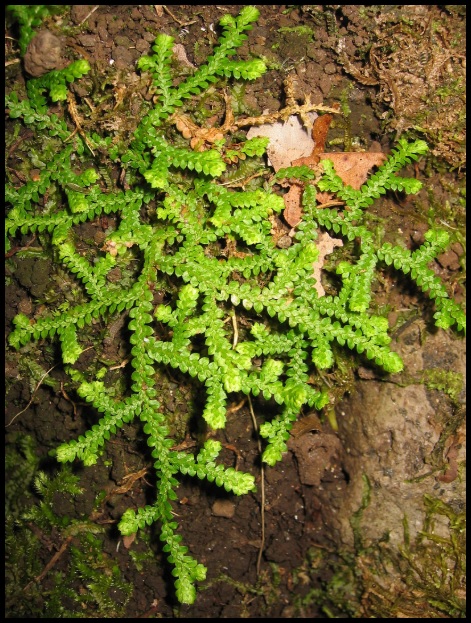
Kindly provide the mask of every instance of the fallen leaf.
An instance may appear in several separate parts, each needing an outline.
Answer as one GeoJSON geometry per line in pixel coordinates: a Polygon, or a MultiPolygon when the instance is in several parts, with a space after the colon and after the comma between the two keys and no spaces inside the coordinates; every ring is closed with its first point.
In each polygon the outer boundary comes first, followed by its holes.
{"type": "Polygon", "coordinates": [[[364,184],[367,179],[368,173],[373,166],[380,166],[386,161],[387,157],[383,152],[336,152],[334,153],[319,153],[319,159],[330,159],[333,163],[336,172],[345,184],[350,186],[357,190],[364,184]]]}
{"type": "Polygon", "coordinates": [[[303,192],[303,188],[297,184],[292,184],[290,187],[288,192],[284,196],[285,209],[283,213],[283,217],[290,227],[294,227],[298,225],[302,219],[302,213],[301,200],[303,192]]]}
{"type": "MultiPolygon", "coordinates": [[[[272,124],[266,124],[256,127],[252,127],[247,133],[247,139],[260,136],[267,137],[270,139],[267,150],[267,154],[271,165],[277,173],[279,169],[291,166],[293,161],[299,158],[309,156],[312,152],[314,148],[314,142],[312,138],[301,123],[298,116],[294,115],[289,117],[285,123],[279,122],[272,124]]],[[[308,117],[313,121],[318,117],[317,113],[308,113],[308,117]]]]}
{"type": "Polygon", "coordinates": [[[223,139],[225,134],[230,130],[234,122],[234,117],[230,103],[230,97],[224,92],[225,108],[225,119],[222,127],[198,127],[187,115],[174,113],[169,119],[181,133],[183,137],[190,140],[190,146],[193,150],[201,152],[205,150],[206,144],[210,145],[223,139]]]}
{"type": "MultiPolygon", "coordinates": [[[[251,128],[247,134],[247,138],[258,136],[267,136],[270,140],[267,152],[270,163],[276,171],[284,167],[306,165],[314,170],[318,169],[319,160],[330,159],[337,173],[344,183],[358,190],[366,182],[369,171],[375,166],[381,166],[387,158],[382,152],[357,152],[327,153],[323,151],[332,116],[327,114],[320,117],[315,113],[311,113],[314,123],[311,137],[301,124],[297,116],[291,116],[286,123],[266,124],[251,128]]],[[[295,183],[290,185],[289,190],[284,196],[285,208],[283,216],[287,224],[294,228],[302,219],[302,204],[303,186],[295,183]]],[[[326,293],[321,283],[321,271],[325,257],[337,247],[343,246],[343,241],[332,237],[326,233],[321,233],[316,243],[320,253],[319,258],[313,265],[316,282],[315,287],[320,298],[326,293]]],[[[328,193],[318,193],[317,199],[321,204],[329,202],[333,197],[328,193]]]]}
{"type": "Polygon", "coordinates": [[[292,162],[292,166],[298,166],[305,165],[315,170],[319,161],[319,154],[324,151],[328,131],[333,118],[332,114],[326,114],[316,118],[313,125],[311,135],[313,140],[314,146],[311,154],[306,157],[299,158],[292,162]]]}
{"type": "Polygon", "coordinates": [[[312,137],[314,141],[315,145],[313,155],[322,152],[325,148],[325,143],[327,138],[327,134],[331,123],[333,119],[333,115],[329,114],[325,114],[315,120],[312,130],[312,137]]]}
{"type": "Polygon", "coordinates": [[[175,113],[169,120],[173,122],[184,138],[188,139],[194,136],[199,129],[197,125],[186,115],[180,114],[175,113]]]}
{"type": "Polygon", "coordinates": [[[344,242],[340,239],[333,238],[326,232],[321,232],[316,241],[316,245],[319,252],[319,257],[313,264],[314,271],[313,275],[316,281],[315,286],[314,286],[320,298],[326,294],[321,282],[321,269],[323,268],[325,257],[333,252],[336,247],[342,247],[344,242]]]}
{"type": "Polygon", "coordinates": [[[129,549],[134,541],[136,537],[137,533],[134,533],[130,535],[126,535],[122,537],[123,544],[126,549],[129,549]]]}

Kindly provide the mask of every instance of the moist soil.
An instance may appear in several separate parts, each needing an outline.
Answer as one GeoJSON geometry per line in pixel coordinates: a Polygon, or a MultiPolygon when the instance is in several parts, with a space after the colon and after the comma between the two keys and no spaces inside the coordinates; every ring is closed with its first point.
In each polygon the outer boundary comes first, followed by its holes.
{"type": "MultiPolygon", "coordinates": [[[[349,426],[352,402],[370,404],[364,388],[387,381],[366,365],[347,357],[336,397],[337,427],[334,418],[321,423],[314,414],[305,413],[304,428],[298,429],[282,462],[262,473],[257,436],[248,402],[230,405],[226,429],[218,437],[224,444],[223,463],[256,474],[257,492],[237,499],[206,483],[183,479],[175,506],[182,535],[192,554],[209,569],[207,580],[201,584],[194,606],[177,606],[170,573],[155,530],[142,531],[133,542],[120,538],[116,525],[126,508],[138,508],[153,500],[152,461],[140,426],[128,425],[109,441],[96,467],[72,466],[83,493],[72,497],[59,492],[53,496],[50,509],[56,516],[88,522],[102,545],[94,569],[108,577],[116,572],[122,581],[110,584],[109,603],[89,598],[95,576],[78,572],[74,548],[86,551],[84,533],[68,533],[22,517],[42,500],[33,483],[36,468],[53,477],[59,466],[47,454],[60,443],[84,433],[97,417],[73,392],[59,362],[57,350],[41,340],[18,353],[8,350],[6,408],[7,453],[18,452],[18,466],[9,466],[8,477],[16,483],[11,506],[18,540],[29,530],[35,540],[34,561],[27,570],[10,555],[6,617],[251,617],[400,616],[392,597],[381,596],[367,585],[365,570],[355,566],[355,556],[359,555],[358,539],[349,541],[344,528],[362,505],[361,498],[345,506],[351,488],[358,488],[366,463],[351,459],[352,435],[361,436],[361,427],[349,426]],[[33,466],[21,484],[16,481],[26,453],[18,445],[23,434],[34,439],[33,466]],[[60,582],[64,583],[63,601],[54,614],[48,601],[60,582]],[[340,582],[339,570],[343,570],[343,599],[334,598],[333,582],[340,582]],[[262,477],[264,484],[264,517],[261,512],[262,477]]],[[[423,241],[423,234],[432,223],[445,222],[450,231],[463,232],[462,192],[465,166],[459,92],[451,104],[444,94],[451,74],[458,81],[464,62],[464,14],[454,6],[280,6],[259,6],[261,16],[240,52],[242,57],[263,56],[270,70],[243,92],[243,107],[253,115],[283,107],[283,82],[288,74],[294,77],[295,96],[330,106],[336,102],[350,109],[347,126],[332,127],[328,139],[338,139],[327,150],[380,147],[386,154],[400,134],[428,140],[432,155],[405,172],[426,182],[418,197],[391,196],[375,204],[370,218],[387,225],[386,234],[395,244],[400,237],[411,248],[423,241]],[[442,117],[422,78],[425,71],[442,91],[442,117]],[[408,57],[403,50],[405,37],[412,37],[408,57]],[[414,104],[410,84],[421,95],[414,104]],[[421,107],[428,96],[428,117],[421,107]],[[437,45],[448,53],[438,59],[437,45]],[[412,42],[420,33],[420,45],[412,42]]],[[[109,85],[135,83],[137,59],[149,51],[157,33],[174,35],[192,66],[203,63],[215,42],[219,19],[226,13],[237,14],[242,6],[100,6],[87,18],[93,6],[75,5],[42,24],[61,39],[61,51],[56,63],[86,58],[97,75],[108,75],[109,85]]],[[[397,327],[397,349],[420,351],[430,332],[431,306],[404,281],[385,273],[376,286],[377,305],[389,305],[391,328],[397,327]],[[417,310],[405,319],[419,329],[412,334],[397,324],[403,310],[417,310]]],[[[11,331],[12,319],[19,311],[28,314],[62,278],[49,260],[10,253],[7,260],[6,333],[11,331]]],[[[204,433],[195,423],[201,399],[198,388],[174,371],[162,370],[157,379],[165,409],[173,416],[172,426],[181,449],[192,449],[204,433]]],[[[433,266],[458,300],[464,299],[463,247],[457,234],[451,247],[433,266]]],[[[425,397],[437,417],[432,452],[448,422],[460,409],[464,398],[428,388],[425,397]]],[[[7,89],[18,88],[26,77],[12,28],[7,34],[7,89]]],[[[427,367],[452,371],[458,356],[445,359],[443,350],[463,349],[459,340],[445,337],[428,355],[427,367]]],[[[125,317],[108,330],[106,359],[125,360],[125,317]]],[[[77,244],[95,237],[104,225],[98,221],[77,228],[77,244]]],[[[270,407],[254,399],[252,408],[260,417],[270,407]]],[[[115,367],[115,378],[127,383],[124,368],[115,367]]],[[[427,456],[415,457],[418,474],[427,462],[427,456]]],[[[395,390],[408,385],[404,376],[390,385],[395,390]]],[[[397,469],[390,486],[408,477],[397,469]]],[[[30,236],[21,238],[20,246],[37,245],[30,236]]],[[[7,165],[13,170],[17,162],[12,154],[7,165]]],[[[22,134],[22,139],[34,142],[34,136],[22,134]]],[[[96,325],[97,338],[105,327],[96,325]]],[[[34,57],[27,67],[35,71],[34,57]]],[[[362,445],[361,456],[369,454],[362,445]]]]}

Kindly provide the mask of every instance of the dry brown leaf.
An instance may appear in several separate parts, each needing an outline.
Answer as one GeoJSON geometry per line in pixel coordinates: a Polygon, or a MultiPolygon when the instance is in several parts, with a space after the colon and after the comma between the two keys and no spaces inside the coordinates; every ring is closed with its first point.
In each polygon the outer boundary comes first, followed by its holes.
{"type": "MultiPolygon", "coordinates": [[[[273,123],[251,128],[247,135],[248,139],[255,136],[268,136],[270,141],[267,153],[275,172],[284,167],[305,165],[314,170],[318,169],[319,160],[332,159],[335,170],[344,183],[358,190],[365,182],[371,168],[382,165],[386,159],[386,155],[381,152],[360,152],[326,153],[320,150],[325,149],[326,136],[332,119],[332,115],[324,115],[315,119],[311,138],[294,115],[285,123],[273,123]]],[[[284,196],[285,208],[283,216],[287,224],[294,228],[302,220],[302,204],[303,186],[295,183],[290,185],[289,190],[284,196]]],[[[328,233],[321,233],[316,243],[319,250],[319,258],[313,265],[316,282],[315,287],[320,298],[326,293],[321,283],[321,270],[324,263],[325,256],[330,254],[337,247],[343,246],[343,240],[332,238],[328,233]]],[[[327,193],[318,193],[318,201],[325,204],[333,198],[327,193]]]]}
{"type": "Polygon", "coordinates": [[[224,135],[220,128],[201,128],[196,131],[194,138],[190,139],[190,147],[196,151],[204,151],[204,144],[207,143],[212,144],[224,138],[224,135]]]}
{"type": "Polygon", "coordinates": [[[313,141],[313,150],[309,156],[296,159],[292,162],[292,166],[300,166],[305,165],[315,170],[319,160],[319,154],[323,152],[324,149],[328,131],[333,118],[332,114],[326,114],[318,117],[314,122],[311,134],[313,141]]]}
{"type": "Polygon", "coordinates": [[[325,114],[317,118],[313,126],[312,131],[312,137],[314,141],[315,145],[314,150],[312,155],[317,154],[321,152],[325,149],[325,144],[327,137],[328,132],[331,123],[333,119],[333,115],[329,114],[325,114]]]}
{"type": "Polygon", "coordinates": [[[206,144],[212,144],[223,139],[225,134],[230,130],[234,122],[234,117],[231,106],[229,96],[224,92],[225,108],[225,119],[222,127],[198,127],[187,115],[174,113],[169,119],[172,123],[174,123],[184,138],[189,139],[191,148],[196,151],[204,151],[206,144]]]}
{"type": "Polygon", "coordinates": [[[316,196],[316,200],[318,205],[323,205],[328,203],[332,200],[334,196],[332,193],[324,192],[317,192],[316,196]]]}
{"type": "Polygon", "coordinates": [[[319,159],[330,159],[333,163],[336,172],[345,184],[350,186],[357,190],[365,183],[369,170],[375,166],[381,166],[388,157],[382,152],[343,152],[341,153],[319,153],[319,159]]]}
{"type": "Polygon", "coordinates": [[[187,115],[182,115],[174,114],[170,119],[175,125],[185,139],[190,139],[190,144],[191,148],[198,151],[203,151],[205,142],[211,144],[224,138],[223,127],[219,128],[199,128],[187,115]]]}
{"type": "Polygon", "coordinates": [[[137,535],[137,533],[134,533],[130,535],[124,535],[122,538],[123,544],[126,549],[129,549],[134,541],[137,535]]]}
{"type": "Polygon", "coordinates": [[[294,227],[299,224],[302,218],[302,213],[301,200],[303,192],[303,188],[296,184],[290,186],[288,193],[284,194],[285,211],[284,209],[283,216],[288,225],[294,227]]]}

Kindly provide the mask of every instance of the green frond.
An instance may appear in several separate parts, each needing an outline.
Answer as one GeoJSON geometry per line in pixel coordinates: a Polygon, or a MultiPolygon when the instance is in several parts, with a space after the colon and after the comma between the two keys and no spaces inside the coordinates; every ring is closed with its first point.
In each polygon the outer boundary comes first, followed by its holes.
{"type": "Polygon", "coordinates": [[[388,190],[397,190],[404,191],[409,194],[415,194],[421,189],[422,185],[420,181],[414,179],[398,177],[394,174],[412,160],[416,160],[427,151],[428,147],[425,142],[420,140],[409,143],[402,138],[397,147],[377,172],[370,177],[360,190],[355,190],[349,186],[345,186],[339,176],[335,174],[334,166],[331,160],[321,160],[324,170],[324,175],[318,185],[321,190],[335,193],[348,204],[354,215],[350,215],[350,220],[357,217],[355,210],[367,207],[377,198],[388,190]]]}
{"type": "Polygon", "coordinates": [[[179,469],[185,474],[196,476],[201,479],[206,479],[210,482],[214,482],[217,486],[225,488],[226,491],[235,493],[237,495],[243,495],[251,491],[256,490],[254,476],[251,474],[237,471],[232,468],[226,468],[222,464],[216,465],[215,461],[221,449],[221,443],[213,440],[207,440],[195,459],[188,461],[179,469]]]}
{"type": "Polygon", "coordinates": [[[29,80],[27,84],[27,91],[29,100],[35,109],[39,112],[44,112],[46,109],[46,100],[43,95],[46,90],[49,94],[50,99],[54,102],[67,100],[67,83],[71,83],[87,74],[91,70],[88,60],[82,59],[73,62],[65,68],[60,70],[52,71],[39,78],[29,80]]]}
{"type": "MultiPolygon", "coordinates": [[[[311,168],[306,165],[296,166],[280,168],[275,175],[272,181],[272,184],[279,180],[288,179],[296,179],[302,182],[307,182],[315,178],[315,172],[311,168]]],[[[327,161],[330,163],[332,161],[327,161]]]]}
{"type": "Polygon", "coordinates": [[[436,304],[437,310],[434,316],[436,326],[446,329],[456,325],[458,331],[466,332],[466,316],[462,308],[451,299],[444,297],[436,298],[436,304]]]}
{"type": "Polygon", "coordinates": [[[178,85],[176,89],[172,88],[172,77],[170,67],[173,50],[173,38],[162,34],[158,36],[153,47],[154,56],[145,56],[137,63],[141,70],[152,72],[153,79],[160,96],[160,100],[155,110],[157,116],[153,120],[154,125],[158,124],[178,107],[182,105],[183,100],[199,94],[222,75],[250,80],[260,77],[266,70],[265,64],[259,59],[254,59],[247,61],[232,61],[227,58],[236,53],[236,49],[242,44],[246,37],[242,31],[250,29],[257,11],[252,10],[245,13],[244,18],[231,21],[227,16],[223,17],[220,23],[225,29],[219,40],[219,45],[208,59],[206,64],[200,66],[193,75],[188,77],[178,85]]]}
{"type": "Polygon", "coordinates": [[[202,416],[211,428],[216,430],[225,427],[226,420],[227,398],[227,394],[221,382],[216,382],[211,380],[207,382],[206,386],[207,390],[207,395],[206,404],[202,414],[202,416]]]}
{"type": "Polygon", "coordinates": [[[71,462],[77,458],[83,461],[85,465],[92,465],[96,463],[101,449],[109,438],[126,423],[130,422],[140,410],[138,401],[136,397],[120,402],[115,401],[107,395],[101,382],[85,383],[80,386],[78,393],[94,406],[97,410],[105,414],[100,420],[76,440],[60,445],[56,451],[57,461],[62,462],[71,462]]]}
{"type": "Polygon", "coordinates": [[[76,252],[74,246],[71,242],[65,242],[58,245],[58,252],[59,256],[62,261],[76,277],[82,281],[88,293],[99,298],[105,285],[105,279],[107,272],[115,265],[115,260],[110,256],[100,259],[93,268],[88,261],[76,252]]]}
{"type": "Polygon", "coordinates": [[[254,137],[246,141],[242,144],[241,148],[241,152],[245,154],[250,157],[258,156],[260,157],[264,155],[269,142],[269,139],[266,137],[254,137]]]}
{"type": "Polygon", "coordinates": [[[163,110],[170,109],[169,102],[172,84],[171,65],[171,61],[173,54],[173,47],[174,39],[170,36],[163,34],[159,34],[155,41],[155,45],[152,48],[155,54],[152,56],[144,56],[139,59],[138,66],[141,70],[150,72],[153,76],[153,82],[162,100],[161,106],[163,110]]]}
{"type": "Polygon", "coordinates": [[[266,70],[266,65],[261,59],[252,59],[248,61],[226,61],[220,69],[215,72],[218,74],[223,75],[229,78],[233,77],[237,79],[254,80],[258,78],[264,74],[266,70]]]}
{"type": "Polygon", "coordinates": [[[215,150],[210,150],[202,152],[190,152],[185,150],[171,149],[168,153],[172,160],[172,165],[184,169],[186,168],[213,177],[218,177],[225,171],[226,166],[219,153],[215,150]]]}
{"type": "Polygon", "coordinates": [[[76,331],[74,325],[70,325],[59,332],[62,349],[62,359],[65,364],[72,364],[76,362],[82,352],[82,349],[78,343],[76,331]]]}
{"type": "Polygon", "coordinates": [[[131,509],[128,509],[124,512],[118,525],[119,530],[122,535],[127,536],[134,534],[138,531],[139,528],[143,528],[147,525],[151,525],[159,519],[160,517],[159,509],[155,506],[148,506],[139,508],[137,512],[131,509]]]}
{"type": "Polygon", "coordinates": [[[190,556],[186,555],[188,550],[185,546],[180,545],[181,540],[181,536],[174,533],[176,526],[175,522],[163,522],[161,533],[161,540],[165,542],[163,549],[168,553],[169,562],[174,565],[174,569],[172,573],[176,578],[175,583],[176,595],[180,603],[189,604],[195,603],[196,595],[195,582],[206,580],[206,575],[207,569],[190,556]]]}
{"type": "Polygon", "coordinates": [[[289,432],[292,427],[292,423],[297,419],[298,410],[285,407],[281,414],[277,416],[270,422],[266,422],[260,426],[260,435],[269,441],[263,453],[262,460],[269,465],[273,466],[278,462],[282,460],[282,456],[287,450],[286,442],[289,438],[289,432]]]}

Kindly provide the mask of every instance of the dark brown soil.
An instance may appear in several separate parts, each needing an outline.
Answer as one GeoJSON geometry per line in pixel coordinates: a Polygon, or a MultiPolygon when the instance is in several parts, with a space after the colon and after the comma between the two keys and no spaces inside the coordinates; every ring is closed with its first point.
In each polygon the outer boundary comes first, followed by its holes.
{"type": "MultiPolygon", "coordinates": [[[[341,558],[336,549],[336,514],[355,474],[348,471],[344,455],[349,433],[341,426],[341,438],[326,423],[293,440],[290,451],[276,468],[265,468],[264,544],[259,569],[257,564],[262,539],[260,450],[247,402],[230,413],[226,430],[218,437],[225,445],[224,462],[256,474],[258,492],[238,498],[224,494],[220,489],[188,478],[178,490],[179,502],[175,507],[184,540],[193,555],[209,569],[194,606],[176,606],[171,577],[155,531],[140,534],[133,543],[124,542],[115,525],[126,508],[143,506],[152,499],[151,458],[140,426],[127,426],[107,444],[104,455],[95,467],[73,466],[84,494],[73,497],[56,494],[52,509],[57,516],[88,520],[101,530],[103,574],[116,565],[125,584],[133,588],[128,603],[118,589],[111,595],[115,608],[65,597],[63,605],[69,616],[175,617],[311,617],[368,615],[368,599],[362,600],[361,581],[352,590],[351,603],[332,604],[325,592],[341,558]],[[123,485],[123,477],[138,474],[129,488],[123,485]],[[320,564],[319,552],[329,554],[329,563],[320,564]],[[314,447],[317,453],[307,466],[305,458],[314,447]]],[[[401,24],[427,31],[431,19],[437,24],[436,35],[450,47],[450,72],[461,66],[464,47],[451,43],[455,34],[463,29],[464,16],[455,7],[315,6],[259,6],[261,16],[240,53],[242,57],[262,55],[270,67],[263,78],[245,88],[245,104],[252,114],[279,110],[283,102],[282,83],[288,73],[295,75],[296,96],[311,94],[312,101],[330,105],[342,99],[351,109],[349,134],[366,150],[375,140],[387,153],[396,135],[421,124],[436,156],[408,171],[426,182],[426,189],[410,202],[394,196],[377,204],[370,218],[387,219],[390,241],[404,240],[410,247],[420,242],[430,222],[445,221],[457,231],[462,225],[461,193],[465,151],[460,142],[461,126],[455,129],[455,144],[448,134],[440,141],[436,117],[427,130],[420,110],[395,102],[390,85],[405,68],[386,63],[384,31],[395,32],[398,47],[401,24]],[[376,56],[373,64],[367,50],[376,45],[376,56]]],[[[65,33],[64,26],[78,26],[94,7],[74,4],[69,11],[48,20],[45,26],[61,37],[62,61],[87,58],[97,73],[110,71],[110,59],[120,83],[129,84],[134,81],[137,59],[148,52],[157,33],[172,34],[184,47],[189,62],[198,65],[204,61],[216,39],[217,24],[224,13],[237,14],[241,6],[99,6],[80,28],[65,33]]],[[[47,454],[61,442],[82,435],[97,417],[66,388],[67,378],[58,362],[56,349],[44,340],[24,348],[21,356],[8,349],[6,357],[7,394],[6,399],[7,448],[13,452],[20,434],[32,436],[39,467],[52,476],[58,465],[47,454]],[[37,370],[50,370],[46,380],[37,370]]],[[[9,567],[9,598],[6,617],[48,617],[47,602],[61,571],[75,593],[86,595],[91,578],[69,578],[72,547],[84,547],[83,535],[72,534],[69,540],[58,527],[48,531],[28,520],[26,524],[39,541],[33,573],[9,567]],[[28,583],[45,571],[33,588],[28,583]]],[[[10,332],[12,318],[20,311],[29,312],[60,279],[49,260],[11,255],[7,258],[6,333],[10,332]]],[[[159,381],[168,412],[175,414],[175,435],[183,444],[193,444],[200,434],[193,422],[198,411],[198,389],[173,372],[163,371],[159,381]]],[[[390,304],[392,327],[400,311],[425,302],[404,284],[396,288],[387,275],[378,287],[378,305],[390,304]]],[[[462,246],[457,239],[435,267],[459,299],[463,297],[462,246]]],[[[33,490],[31,473],[23,495],[15,494],[15,506],[23,512],[42,499],[33,490]]],[[[107,358],[122,356],[123,325],[117,325],[108,345],[107,358]]],[[[25,79],[21,62],[7,66],[7,87],[16,89],[25,79]]],[[[353,395],[357,377],[348,369],[340,395],[347,391],[353,395]]],[[[81,228],[84,243],[99,232],[99,223],[81,228]]],[[[14,39],[7,38],[7,59],[19,58],[14,39]]],[[[421,58],[425,65],[436,51],[433,40],[421,58]]],[[[344,138],[345,128],[334,127],[328,139],[344,138]]],[[[448,111],[442,121],[444,133],[456,118],[448,111]]],[[[409,98],[404,80],[400,99],[409,98]]],[[[435,81],[446,80],[437,68],[435,81]]],[[[27,236],[20,244],[37,244],[27,236]]],[[[10,466],[9,476],[15,481],[15,467],[10,466]]],[[[118,368],[112,373],[118,378],[124,371],[118,368]]],[[[262,408],[254,401],[255,413],[262,408]]]]}

